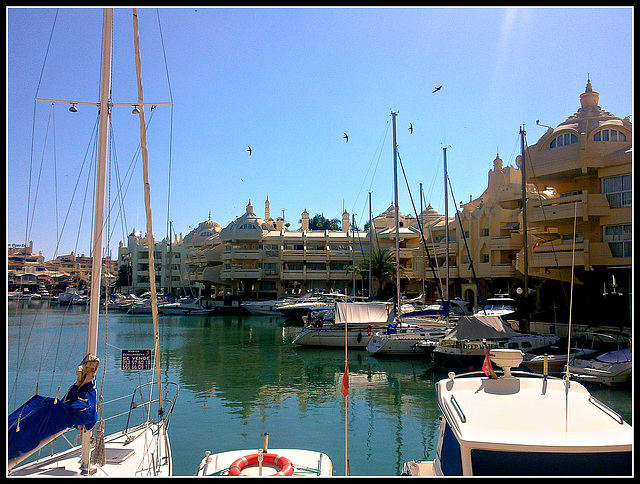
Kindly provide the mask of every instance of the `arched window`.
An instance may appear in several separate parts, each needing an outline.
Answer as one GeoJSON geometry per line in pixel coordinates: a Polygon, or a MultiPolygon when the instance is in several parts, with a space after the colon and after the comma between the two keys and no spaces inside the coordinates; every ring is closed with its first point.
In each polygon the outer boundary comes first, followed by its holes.
{"type": "Polygon", "coordinates": [[[565,146],[579,142],[576,134],[570,133],[561,134],[552,140],[550,144],[550,149],[565,146]]]}
{"type": "Polygon", "coordinates": [[[626,142],[627,138],[624,133],[614,129],[604,129],[597,132],[593,134],[593,141],[611,141],[615,142],[617,141],[626,142]]]}

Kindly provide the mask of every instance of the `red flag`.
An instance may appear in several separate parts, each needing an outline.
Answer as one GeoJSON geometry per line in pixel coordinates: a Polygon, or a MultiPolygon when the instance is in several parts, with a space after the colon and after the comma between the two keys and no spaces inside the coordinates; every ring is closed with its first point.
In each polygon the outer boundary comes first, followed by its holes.
{"type": "Polygon", "coordinates": [[[485,357],[483,364],[482,369],[486,376],[490,377],[493,379],[497,379],[497,376],[494,371],[490,360],[489,354],[486,347],[484,347],[485,357]]]}
{"type": "Polygon", "coordinates": [[[341,388],[341,392],[343,396],[347,397],[349,390],[348,366],[348,362],[345,362],[345,371],[342,380],[341,388]]]}

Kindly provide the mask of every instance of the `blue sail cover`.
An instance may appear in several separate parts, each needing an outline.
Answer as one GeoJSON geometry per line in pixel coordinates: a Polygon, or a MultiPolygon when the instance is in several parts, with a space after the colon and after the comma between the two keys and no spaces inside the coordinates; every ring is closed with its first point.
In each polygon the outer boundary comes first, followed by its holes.
{"type": "Polygon", "coordinates": [[[95,384],[91,381],[78,388],[77,384],[73,385],[62,400],[36,395],[8,416],[8,459],[13,459],[36,448],[40,441],[70,427],[84,425],[89,431],[98,420],[96,407],[97,395],[95,384]]]}

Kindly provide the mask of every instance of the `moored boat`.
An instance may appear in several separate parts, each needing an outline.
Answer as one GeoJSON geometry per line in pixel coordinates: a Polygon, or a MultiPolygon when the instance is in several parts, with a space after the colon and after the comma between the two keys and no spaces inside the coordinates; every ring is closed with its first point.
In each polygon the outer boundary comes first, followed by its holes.
{"type": "Polygon", "coordinates": [[[351,348],[365,349],[374,332],[384,329],[393,321],[393,311],[391,303],[381,302],[356,303],[342,302],[335,302],[335,317],[334,322],[317,321],[304,327],[293,341],[294,344],[305,346],[332,347],[342,347],[346,345],[351,348]]]}
{"type": "Polygon", "coordinates": [[[484,360],[486,348],[495,348],[518,349],[524,351],[550,346],[558,342],[560,337],[550,334],[524,333],[517,332],[509,326],[498,316],[473,315],[460,318],[455,327],[448,331],[433,350],[433,359],[435,364],[447,368],[479,368],[484,360]]]}
{"type": "Polygon", "coordinates": [[[457,375],[453,372],[436,384],[437,401],[441,414],[436,455],[434,461],[411,461],[404,464],[402,474],[414,476],[569,476],[602,475],[630,476],[632,472],[632,455],[633,429],[621,416],[596,399],[579,382],[511,371],[522,362],[521,350],[495,350],[489,351],[489,359],[504,370],[501,376],[493,378],[479,372],[457,375]]]}
{"type": "Polygon", "coordinates": [[[213,454],[207,450],[196,472],[195,476],[244,476],[259,477],[282,476],[313,476],[328,477],[333,476],[333,465],[331,459],[324,453],[312,450],[298,449],[268,449],[268,441],[269,433],[264,433],[263,448],[255,450],[233,450],[213,454]]]}

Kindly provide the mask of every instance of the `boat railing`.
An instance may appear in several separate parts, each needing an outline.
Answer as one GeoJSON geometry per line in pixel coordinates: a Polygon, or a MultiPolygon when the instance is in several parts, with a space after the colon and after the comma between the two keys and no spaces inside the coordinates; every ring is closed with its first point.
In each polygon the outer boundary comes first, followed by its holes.
{"type": "Polygon", "coordinates": [[[620,415],[609,407],[592,396],[589,396],[589,402],[608,415],[618,422],[619,424],[624,425],[624,421],[621,415],[620,415]]]}
{"type": "Polygon", "coordinates": [[[144,422],[150,422],[157,423],[163,419],[166,427],[168,426],[179,390],[179,384],[172,382],[165,382],[162,384],[163,392],[163,405],[161,409],[160,404],[160,400],[157,394],[157,383],[152,382],[148,382],[137,387],[131,395],[131,400],[124,432],[125,434],[132,428],[134,428],[144,422]]]}

